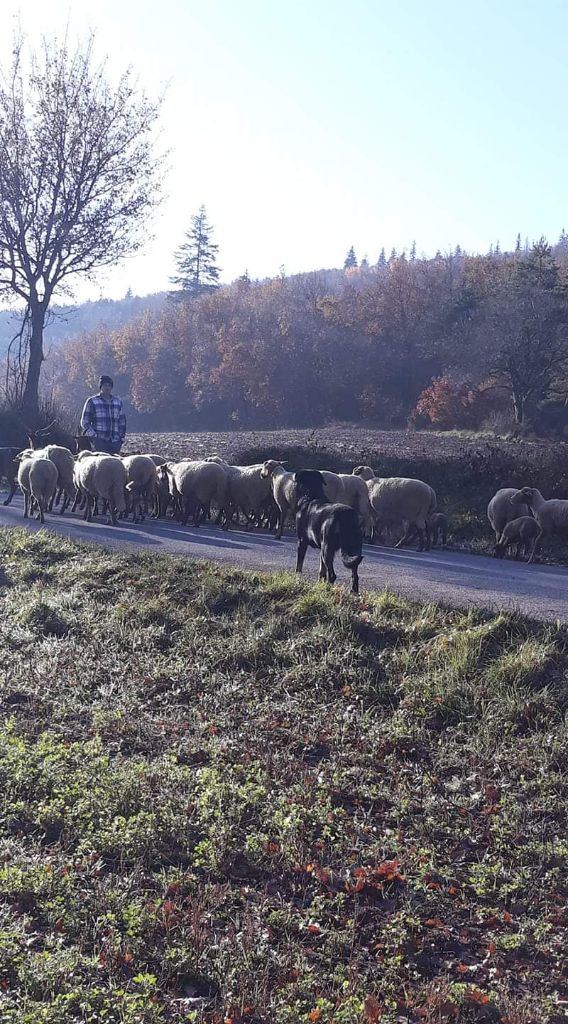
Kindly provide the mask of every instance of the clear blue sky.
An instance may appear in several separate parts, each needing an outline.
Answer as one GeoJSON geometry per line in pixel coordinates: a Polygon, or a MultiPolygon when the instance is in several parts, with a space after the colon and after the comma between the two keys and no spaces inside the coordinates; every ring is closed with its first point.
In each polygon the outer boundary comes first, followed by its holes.
{"type": "Polygon", "coordinates": [[[165,201],[144,254],[111,272],[88,295],[121,296],[129,285],[139,294],[167,287],[174,252],[199,205],[205,203],[219,246],[223,280],[230,281],[247,269],[253,277],[273,276],[283,264],[288,273],[341,265],[349,245],[375,262],[381,249],[416,247],[429,254],[458,244],[471,251],[486,251],[492,241],[512,248],[517,232],[532,239],[544,233],[553,241],[568,222],[568,4],[555,0],[480,0],[465,4],[443,0],[374,0],[285,0],[99,0],[95,3],[28,0],[4,2],[2,23],[8,29],[9,15],[17,10],[32,41],[40,31],[54,32],[68,20],[80,36],[88,26],[97,29],[97,50],[118,69],[131,62],[151,93],[170,82],[163,113],[164,143],[172,149],[165,201]]]}

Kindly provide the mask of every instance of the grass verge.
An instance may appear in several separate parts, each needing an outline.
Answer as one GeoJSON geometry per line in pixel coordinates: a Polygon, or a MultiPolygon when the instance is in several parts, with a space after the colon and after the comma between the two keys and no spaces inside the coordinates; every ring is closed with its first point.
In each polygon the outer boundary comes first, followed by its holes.
{"type": "Polygon", "coordinates": [[[354,596],[282,575],[262,576],[195,562],[107,553],[45,534],[0,531],[0,1017],[7,1024],[160,1024],[196,1021],[223,1024],[487,1021],[522,1024],[559,1022],[566,1012],[567,710],[568,634],[507,617],[413,605],[390,594],[354,596]]]}

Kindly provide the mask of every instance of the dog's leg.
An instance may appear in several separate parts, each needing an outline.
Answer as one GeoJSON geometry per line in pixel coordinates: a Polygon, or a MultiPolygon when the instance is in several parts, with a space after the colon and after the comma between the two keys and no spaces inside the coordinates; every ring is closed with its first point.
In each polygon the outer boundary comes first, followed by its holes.
{"type": "Polygon", "coordinates": [[[300,537],[298,540],[297,551],[297,555],[296,570],[297,574],[302,572],[303,564],[307,550],[308,546],[308,542],[306,538],[300,537]]]}
{"type": "Polygon", "coordinates": [[[324,540],[322,547],[322,561],[327,570],[327,581],[329,584],[333,584],[337,578],[333,565],[335,552],[324,540]]]}

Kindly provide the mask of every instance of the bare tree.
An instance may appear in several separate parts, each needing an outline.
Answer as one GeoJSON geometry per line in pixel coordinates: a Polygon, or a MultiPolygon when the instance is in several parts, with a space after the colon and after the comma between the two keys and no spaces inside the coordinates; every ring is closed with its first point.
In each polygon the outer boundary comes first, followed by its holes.
{"type": "Polygon", "coordinates": [[[138,250],[145,239],[149,213],[159,200],[159,173],[163,161],[156,155],[154,132],[162,100],[151,101],[138,88],[129,69],[113,87],[107,80],[105,63],[95,64],[92,37],[70,49],[68,38],[44,40],[39,52],[27,58],[23,38],[15,38],[11,65],[0,77],[0,290],[12,293],[25,307],[24,329],[15,357],[20,363],[25,362],[20,411],[32,426],[37,419],[40,372],[44,357],[43,334],[50,303],[55,290],[69,291],[70,280],[80,274],[91,279],[97,271],[138,250]]]}

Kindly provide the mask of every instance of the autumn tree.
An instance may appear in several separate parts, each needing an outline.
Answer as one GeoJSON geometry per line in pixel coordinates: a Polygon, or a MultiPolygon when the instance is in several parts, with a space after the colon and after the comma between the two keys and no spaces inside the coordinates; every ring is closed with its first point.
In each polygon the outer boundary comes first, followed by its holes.
{"type": "Polygon", "coordinates": [[[568,293],[558,265],[545,239],[540,239],[523,259],[500,260],[501,271],[493,275],[483,303],[486,313],[479,327],[489,347],[485,357],[488,368],[500,381],[500,387],[510,394],[516,423],[522,424],[538,403],[556,394],[568,395],[568,293]]]}
{"type": "Polygon", "coordinates": [[[202,205],[197,214],[192,217],[192,226],[186,234],[186,241],[176,250],[175,259],[177,273],[170,278],[172,284],[176,285],[184,295],[194,298],[218,287],[220,269],[217,264],[218,245],[211,241],[212,227],[208,222],[205,206],[202,205]]]}
{"type": "Polygon", "coordinates": [[[44,360],[44,327],[55,290],[69,292],[74,278],[90,277],[136,251],[147,237],[149,213],[159,200],[161,160],[155,154],[154,132],[161,101],[151,101],[138,88],[129,70],[115,84],[108,81],[106,63],[95,63],[92,37],[72,48],[66,35],[62,40],[45,39],[38,52],[28,53],[21,38],[15,38],[11,63],[0,76],[0,288],[22,303],[25,309],[17,356],[23,371],[16,398],[25,419],[33,424],[37,420],[41,366],[44,360]]]}

